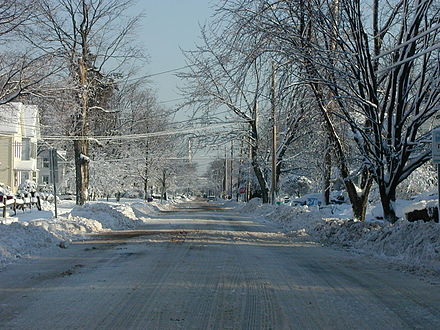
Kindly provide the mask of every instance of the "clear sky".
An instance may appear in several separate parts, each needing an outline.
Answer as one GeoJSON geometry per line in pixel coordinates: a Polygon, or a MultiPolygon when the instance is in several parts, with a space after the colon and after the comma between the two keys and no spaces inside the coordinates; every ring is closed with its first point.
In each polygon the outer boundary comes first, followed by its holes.
{"type": "MultiPolygon", "coordinates": [[[[199,24],[205,24],[213,13],[212,4],[212,0],[139,0],[134,10],[140,12],[144,12],[145,16],[143,23],[139,30],[139,36],[151,60],[142,74],[153,74],[185,66],[185,61],[180,49],[193,49],[195,44],[200,40],[200,31],[199,24]]],[[[173,73],[169,73],[152,77],[152,88],[156,90],[160,102],[164,102],[163,105],[172,108],[177,102],[166,102],[180,97],[177,90],[178,79],[173,73]]]]}

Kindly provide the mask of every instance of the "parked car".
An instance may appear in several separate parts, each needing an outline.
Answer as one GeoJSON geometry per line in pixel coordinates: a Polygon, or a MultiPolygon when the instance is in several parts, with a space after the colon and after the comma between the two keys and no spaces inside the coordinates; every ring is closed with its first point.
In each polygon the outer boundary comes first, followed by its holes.
{"type": "Polygon", "coordinates": [[[76,195],[72,193],[63,193],[65,194],[60,194],[59,197],[61,200],[76,200],[76,195]]]}

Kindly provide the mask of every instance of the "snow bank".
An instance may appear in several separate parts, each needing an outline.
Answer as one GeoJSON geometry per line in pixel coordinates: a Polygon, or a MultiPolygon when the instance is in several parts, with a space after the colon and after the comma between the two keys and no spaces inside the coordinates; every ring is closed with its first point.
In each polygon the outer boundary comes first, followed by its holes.
{"type": "Polygon", "coordinates": [[[29,223],[35,226],[39,226],[59,239],[62,240],[87,239],[87,235],[86,234],[99,232],[104,230],[104,229],[101,223],[95,220],[78,217],[68,216],[70,217],[62,217],[50,219],[40,219],[34,220],[29,223]]]}
{"type": "Polygon", "coordinates": [[[96,203],[90,203],[83,206],[77,206],[72,209],[68,216],[73,217],[85,218],[95,220],[101,224],[103,228],[117,230],[132,229],[143,222],[135,214],[131,206],[122,204],[112,203],[104,203],[98,202],[96,203]]]}
{"type": "MultiPolygon", "coordinates": [[[[399,221],[394,224],[385,223],[381,221],[373,221],[359,222],[351,219],[351,207],[345,204],[319,208],[317,207],[261,204],[261,199],[254,199],[239,208],[240,212],[263,217],[267,220],[280,224],[288,235],[310,239],[327,244],[348,247],[370,255],[387,258],[411,267],[432,269],[440,272],[440,225],[436,223],[419,221],[411,222],[404,220],[399,221]]],[[[405,206],[410,209],[432,203],[420,202],[414,206],[402,202],[401,206],[405,206]]],[[[403,214],[405,210],[399,209],[399,214],[403,214]]]]}
{"type": "Polygon", "coordinates": [[[63,245],[67,241],[82,239],[87,239],[91,234],[113,229],[118,230],[132,229],[148,220],[149,215],[156,213],[159,208],[155,205],[151,205],[138,200],[125,203],[108,203],[102,202],[90,203],[80,207],[69,201],[60,203],[58,211],[62,215],[57,218],[53,218],[53,204],[43,203],[46,210],[42,211],[35,210],[22,212],[18,212],[16,216],[4,218],[0,218],[0,267],[19,258],[34,255],[42,255],[45,250],[63,245]]]}
{"type": "Polygon", "coordinates": [[[280,224],[287,233],[291,235],[297,234],[301,236],[305,236],[309,235],[317,224],[322,222],[324,217],[332,217],[336,214],[342,218],[351,217],[352,214],[351,209],[348,205],[334,205],[326,207],[309,206],[305,205],[297,206],[292,206],[285,204],[278,205],[262,204],[261,198],[254,198],[239,209],[241,213],[251,213],[257,216],[262,216],[271,221],[280,224]]]}
{"type": "Polygon", "coordinates": [[[424,222],[422,221],[410,222],[403,220],[399,221],[394,224],[387,224],[379,222],[358,222],[351,220],[333,219],[321,222],[314,227],[312,235],[321,241],[332,244],[336,244],[355,248],[369,254],[392,258],[397,261],[401,261],[408,265],[419,267],[426,267],[440,271],[440,226],[433,222],[424,222]]]}
{"type": "Polygon", "coordinates": [[[32,224],[15,222],[8,225],[0,224],[0,266],[19,258],[35,253],[35,251],[56,246],[56,243],[60,243],[60,239],[40,226],[32,224]]]}

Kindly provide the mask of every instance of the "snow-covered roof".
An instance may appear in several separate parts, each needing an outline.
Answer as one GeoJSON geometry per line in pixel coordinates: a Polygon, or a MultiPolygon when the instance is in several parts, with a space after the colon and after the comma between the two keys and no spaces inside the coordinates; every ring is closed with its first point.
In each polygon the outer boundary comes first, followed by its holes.
{"type": "Polygon", "coordinates": [[[20,102],[11,102],[11,103],[0,105],[0,133],[5,134],[16,134],[20,132],[20,125],[22,125],[22,133],[24,137],[32,137],[39,138],[40,132],[39,128],[39,124],[38,107],[35,105],[25,105],[20,102]]]}
{"type": "Polygon", "coordinates": [[[0,133],[15,134],[19,132],[19,125],[20,121],[21,109],[23,105],[22,103],[11,102],[11,103],[0,105],[0,133]]]}

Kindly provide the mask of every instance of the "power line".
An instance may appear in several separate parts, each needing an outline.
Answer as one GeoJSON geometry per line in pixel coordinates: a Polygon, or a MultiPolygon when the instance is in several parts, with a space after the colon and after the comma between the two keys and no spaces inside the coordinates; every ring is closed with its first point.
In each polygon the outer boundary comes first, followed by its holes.
{"type": "Polygon", "coordinates": [[[120,81],[130,81],[139,80],[156,76],[170,73],[185,69],[186,68],[188,68],[193,66],[195,65],[188,65],[181,67],[167,70],[151,74],[148,74],[140,77],[127,79],[120,81]]]}
{"type": "Polygon", "coordinates": [[[171,135],[188,134],[193,134],[197,132],[210,130],[217,129],[244,123],[246,123],[242,121],[235,122],[228,122],[217,124],[213,124],[202,127],[193,127],[184,129],[180,129],[147,133],[137,134],[122,135],[108,136],[46,136],[41,138],[44,140],[56,140],[61,141],[84,140],[106,140],[104,141],[113,140],[133,140],[151,137],[167,136],[171,135]]]}

